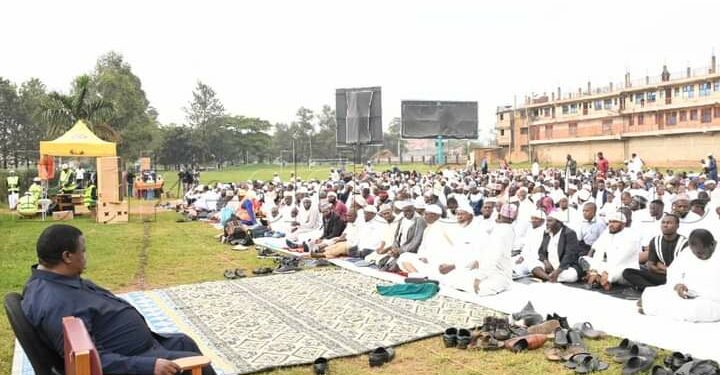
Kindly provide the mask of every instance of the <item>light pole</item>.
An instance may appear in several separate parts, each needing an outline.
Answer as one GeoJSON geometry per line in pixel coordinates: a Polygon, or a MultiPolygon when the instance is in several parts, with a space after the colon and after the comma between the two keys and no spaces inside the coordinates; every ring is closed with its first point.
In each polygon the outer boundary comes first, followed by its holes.
{"type": "Polygon", "coordinates": [[[298,178],[297,173],[297,169],[296,148],[296,144],[297,134],[293,134],[292,141],[293,162],[294,166],[293,190],[296,191],[297,189],[297,182],[298,178]]]}

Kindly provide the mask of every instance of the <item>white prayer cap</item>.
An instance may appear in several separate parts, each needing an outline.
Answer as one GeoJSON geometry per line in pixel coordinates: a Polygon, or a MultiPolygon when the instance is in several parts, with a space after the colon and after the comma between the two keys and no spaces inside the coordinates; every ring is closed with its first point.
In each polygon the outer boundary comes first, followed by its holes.
{"type": "Polygon", "coordinates": [[[530,218],[536,218],[545,219],[546,215],[543,210],[537,209],[531,213],[530,218]]]}
{"type": "Polygon", "coordinates": [[[425,209],[425,202],[423,198],[421,197],[417,197],[414,202],[414,205],[416,209],[425,209]]]}
{"type": "Polygon", "coordinates": [[[389,204],[382,204],[381,206],[380,204],[379,211],[380,213],[393,210],[392,209],[392,206],[389,204]]]}
{"type": "Polygon", "coordinates": [[[703,184],[707,185],[709,184],[716,185],[716,181],[714,180],[708,180],[703,184]]]}
{"type": "Polygon", "coordinates": [[[331,191],[327,193],[327,195],[328,197],[332,196],[337,198],[337,194],[333,191],[331,191]]]}
{"type": "Polygon", "coordinates": [[[378,212],[375,206],[369,205],[367,205],[367,206],[363,208],[364,212],[376,213],[378,212]]]}
{"type": "Polygon", "coordinates": [[[573,184],[568,184],[568,189],[571,190],[578,190],[577,185],[573,184]]]}
{"type": "Polygon", "coordinates": [[[562,222],[567,219],[567,215],[564,215],[558,210],[554,211],[549,215],[549,217],[559,221],[562,222]]]}
{"type": "Polygon", "coordinates": [[[493,203],[497,203],[497,198],[493,197],[489,197],[485,199],[484,202],[493,203]]]}
{"type": "Polygon", "coordinates": [[[434,204],[430,204],[425,207],[425,212],[427,213],[431,213],[435,214],[440,215],[442,214],[442,210],[439,206],[434,204]]]}
{"type": "Polygon", "coordinates": [[[474,214],[474,211],[470,205],[466,200],[460,200],[456,209],[458,211],[462,211],[466,212],[470,214],[474,214]]]}
{"type": "Polygon", "coordinates": [[[712,153],[708,153],[707,156],[707,157],[711,157],[714,155],[712,153]]]}
{"type": "Polygon", "coordinates": [[[468,186],[469,189],[476,188],[477,186],[476,182],[472,181],[470,182],[469,182],[467,186],[468,186]]]}
{"type": "Polygon", "coordinates": [[[578,192],[578,198],[584,201],[586,201],[590,198],[591,194],[588,190],[583,189],[578,192]]]}
{"type": "Polygon", "coordinates": [[[367,205],[367,201],[359,194],[354,196],[354,203],[358,205],[364,207],[367,205]]]}
{"type": "Polygon", "coordinates": [[[517,196],[513,196],[509,198],[509,203],[514,203],[519,201],[519,198],[517,196]]]}
{"type": "Polygon", "coordinates": [[[395,201],[394,204],[395,208],[399,210],[403,210],[408,204],[408,202],[406,201],[395,201]]]}
{"type": "Polygon", "coordinates": [[[292,191],[285,191],[283,194],[284,197],[293,197],[293,195],[292,191]]]}
{"type": "Polygon", "coordinates": [[[623,213],[618,211],[618,212],[611,213],[607,219],[608,222],[615,221],[625,223],[627,223],[625,216],[623,213]]]}
{"type": "Polygon", "coordinates": [[[41,178],[40,177],[37,177],[33,178],[33,181],[36,182],[40,182],[41,180],[41,178]]]}
{"type": "Polygon", "coordinates": [[[686,200],[689,201],[690,199],[688,195],[689,194],[682,193],[676,195],[674,200],[672,201],[674,202],[682,200],[686,200]]]}

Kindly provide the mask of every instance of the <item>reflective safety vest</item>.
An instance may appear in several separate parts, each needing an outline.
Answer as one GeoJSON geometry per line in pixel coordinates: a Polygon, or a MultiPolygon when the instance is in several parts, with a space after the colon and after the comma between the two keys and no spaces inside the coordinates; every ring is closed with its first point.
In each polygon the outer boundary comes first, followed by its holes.
{"type": "Polygon", "coordinates": [[[38,208],[37,201],[33,199],[32,195],[25,195],[19,199],[18,203],[17,210],[22,216],[34,216],[37,212],[38,208]]]}
{"type": "Polygon", "coordinates": [[[9,194],[15,194],[19,193],[19,189],[18,182],[19,180],[18,176],[8,176],[6,180],[7,181],[8,191],[9,194]]]}
{"type": "Polygon", "coordinates": [[[38,184],[32,184],[28,190],[31,194],[34,200],[38,200],[41,198],[43,190],[42,186],[38,184]]]}
{"type": "Polygon", "coordinates": [[[89,209],[95,207],[96,205],[96,188],[94,184],[92,184],[85,188],[83,201],[85,206],[89,209]]]}

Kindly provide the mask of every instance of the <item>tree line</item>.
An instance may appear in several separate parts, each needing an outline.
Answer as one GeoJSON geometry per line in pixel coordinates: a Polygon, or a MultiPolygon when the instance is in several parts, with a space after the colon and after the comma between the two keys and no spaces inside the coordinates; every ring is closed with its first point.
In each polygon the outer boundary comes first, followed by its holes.
{"type": "MultiPolygon", "coordinates": [[[[0,76],[0,164],[1,168],[32,166],[39,158],[39,141],[53,139],[67,131],[79,119],[85,120],[100,138],[118,143],[118,154],[127,162],[132,162],[143,156],[149,156],[158,164],[177,167],[184,165],[231,165],[240,163],[293,162],[293,142],[297,162],[306,162],[311,159],[354,158],[353,149],[342,150],[336,147],[336,130],[335,111],[327,104],[317,111],[303,107],[298,109],[295,120],[289,123],[272,123],[257,117],[229,113],[216,93],[208,84],[198,81],[184,110],[186,117],[183,124],[163,124],[158,121],[158,113],[146,97],[140,78],[134,74],[129,63],[118,52],[110,52],[101,56],[90,73],[76,77],[67,93],[49,91],[44,83],[36,78],[17,84],[0,76]]],[[[382,147],[363,147],[362,154],[363,161],[383,148],[396,152],[399,135],[399,119],[392,119],[382,147]]]]}

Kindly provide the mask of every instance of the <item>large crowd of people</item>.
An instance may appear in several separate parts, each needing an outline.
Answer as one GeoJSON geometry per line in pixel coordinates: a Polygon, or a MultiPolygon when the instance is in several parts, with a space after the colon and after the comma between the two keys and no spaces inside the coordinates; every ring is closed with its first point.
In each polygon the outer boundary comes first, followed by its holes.
{"type": "Polygon", "coordinates": [[[287,248],[314,258],[354,257],[363,259],[360,263],[384,270],[437,281],[443,286],[483,295],[494,295],[509,289],[514,279],[532,277],[551,283],[582,283],[589,289],[600,288],[609,291],[621,284],[642,294],[638,312],[650,315],[664,315],[680,320],[697,322],[720,321],[720,256],[713,256],[720,231],[720,196],[714,170],[694,174],[648,169],[635,153],[623,169],[613,169],[600,152],[595,167],[581,169],[569,154],[565,168],[541,168],[535,162],[530,170],[503,167],[493,171],[485,167],[422,173],[394,169],[378,173],[366,168],[358,175],[333,169],[326,179],[282,181],[276,174],[272,180],[197,186],[185,195],[185,202],[180,208],[189,219],[217,220],[224,228],[221,240],[242,246],[249,243],[248,237],[270,236],[284,238],[287,248]]]}

